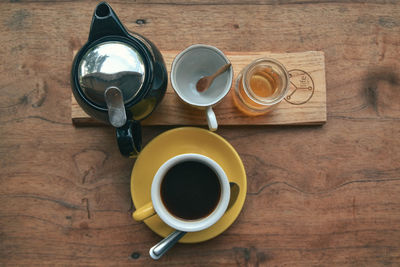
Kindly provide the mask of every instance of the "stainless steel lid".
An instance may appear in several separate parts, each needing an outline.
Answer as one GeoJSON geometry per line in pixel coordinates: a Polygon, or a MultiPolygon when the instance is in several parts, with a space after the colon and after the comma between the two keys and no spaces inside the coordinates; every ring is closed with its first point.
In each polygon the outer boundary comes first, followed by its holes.
{"type": "Polygon", "coordinates": [[[105,97],[106,89],[110,87],[117,87],[122,94],[123,103],[129,102],[139,93],[143,86],[146,76],[144,60],[141,55],[134,47],[122,42],[116,41],[107,41],[99,44],[89,49],[83,56],[79,64],[78,75],[79,84],[86,97],[97,105],[103,107],[108,107],[105,97]]]}

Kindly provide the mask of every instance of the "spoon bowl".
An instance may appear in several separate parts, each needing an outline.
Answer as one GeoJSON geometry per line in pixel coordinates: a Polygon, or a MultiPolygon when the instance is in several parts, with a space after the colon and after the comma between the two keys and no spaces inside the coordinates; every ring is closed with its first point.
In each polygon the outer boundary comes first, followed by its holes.
{"type": "Polygon", "coordinates": [[[224,65],[220,68],[213,74],[209,76],[205,76],[198,80],[198,81],[196,84],[196,88],[198,92],[202,92],[208,89],[211,85],[215,78],[226,71],[231,67],[231,63],[229,63],[224,65]]]}

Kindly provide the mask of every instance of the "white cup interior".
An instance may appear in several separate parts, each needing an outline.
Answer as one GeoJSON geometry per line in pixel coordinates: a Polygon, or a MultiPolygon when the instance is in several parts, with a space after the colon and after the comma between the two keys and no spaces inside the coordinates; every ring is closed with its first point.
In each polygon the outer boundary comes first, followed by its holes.
{"type": "Polygon", "coordinates": [[[222,217],[226,210],[230,199],[230,188],[228,179],[222,168],[213,160],[203,155],[197,154],[181,154],[170,159],[161,166],[154,177],[151,189],[151,197],[154,208],[159,217],[167,224],[171,227],[181,231],[190,232],[200,231],[213,225],[222,217]],[[168,211],[161,198],[160,189],[162,180],[170,168],[179,163],[188,160],[202,162],[208,166],[217,174],[221,187],[221,193],[219,201],[215,209],[208,216],[195,220],[186,220],[175,216],[168,211]]]}
{"type": "Polygon", "coordinates": [[[172,66],[171,75],[171,82],[174,89],[182,100],[192,105],[201,107],[214,105],[222,99],[228,92],[232,85],[233,73],[232,68],[215,78],[215,79],[211,86],[204,92],[198,92],[196,89],[196,84],[198,80],[205,76],[211,75],[224,65],[230,63],[229,61],[223,53],[215,47],[206,45],[192,45],[180,53],[175,59],[172,66]]]}

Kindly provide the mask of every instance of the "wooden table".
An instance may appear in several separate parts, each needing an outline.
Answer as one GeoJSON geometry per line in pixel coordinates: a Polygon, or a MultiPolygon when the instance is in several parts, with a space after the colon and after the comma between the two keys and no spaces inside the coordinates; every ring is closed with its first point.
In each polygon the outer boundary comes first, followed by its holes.
{"type": "MultiPolygon", "coordinates": [[[[137,1],[113,1],[111,5],[127,28],[145,35],[162,50],[181,50],[193,43],[207,43],[228,51],[252,51],[295,52],[318,50],[325,52],[326,65],[328,121],[324,126],[266,126],[222,127],[217,131],[235,147],[243,160],[248,177],[248,192],[244,207],[236,222],[219,237],[204,243],[192,245],[178,245],[157,263],[149,258],[148,249],[161,239],[142,223],[134,222],[131,217],[130,175],[134,160],[121,157],[116,145],[113,129],[106,127],[73,127],[70,116],[70,72],[72,53],[86,42],[92,13],[97,1],[28,1],[21,0],[1,3],[0,128],[0,265],[63,265],[146,266],[150,265],[247,266],[344,266],[400,266],[400,3],[395,0],[332,1],[324,0],[209,1],[203,0],[137,1]]],[[[143,128],[145,143],[171,127],[147,127],[143,128]]]]}

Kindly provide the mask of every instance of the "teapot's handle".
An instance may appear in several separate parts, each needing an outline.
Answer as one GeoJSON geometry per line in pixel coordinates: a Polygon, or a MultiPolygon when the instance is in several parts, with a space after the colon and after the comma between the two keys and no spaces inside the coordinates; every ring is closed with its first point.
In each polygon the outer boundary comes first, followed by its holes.
{"type": "Polygon", "coordinates": [[[116,129],[116,135],[120,153],[126,157],[136,158],[141,150],[142,143],[141,128],[140,121],[128,120],[125,125],[116,129]]]}
{"type": "Polygon", "coordinates": [[[125,28],[118,18],[115,13],[107,2],[100,2],[97,6],[94,12],[91,25],[88,41],[91,42],[101,38],[101,37],[113,35],[123,36],[127,36],[128,34],[125,28]]]}

